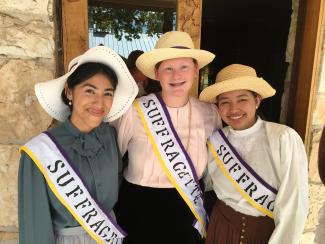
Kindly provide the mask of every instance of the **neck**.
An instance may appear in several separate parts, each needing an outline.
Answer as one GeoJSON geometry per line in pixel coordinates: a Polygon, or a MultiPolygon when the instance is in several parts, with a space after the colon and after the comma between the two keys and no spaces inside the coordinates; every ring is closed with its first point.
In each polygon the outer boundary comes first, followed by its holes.
{"type": "Polygon", "coordinates": [[[162,91],[161,96],[162,98],[166,105],[166,106],[176,108],[185,106],[189,100],[189,95],[177,97],[176,96],[172,96],[168,95],[163,92],[162,91]]]}

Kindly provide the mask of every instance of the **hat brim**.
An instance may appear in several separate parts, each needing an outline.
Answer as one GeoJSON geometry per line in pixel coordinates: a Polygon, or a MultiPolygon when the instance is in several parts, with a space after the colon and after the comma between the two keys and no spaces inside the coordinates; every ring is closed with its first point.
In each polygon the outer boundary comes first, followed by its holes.
{"type": "Polygon", "coordinates": [[[59,121],[65,121],[71,113],[69,107],[61,100],[61,94],[68,77],[82,64],[91,62],[100,63],[108,66],[114,70],[117,76],[118,82],[114,95],[112,106],[108,114],[104,117],[103,121],[108,122],[114,121],[126,112],[133,102],[138,93],[138,87],[127,67],[125,63],[120,56],[111,49],[103,46],[98,46],[90,49],[82,55],[72,60],[70,64],[75,62],[70,71],[64,75],[56,79],[44,82],[38,83],[35,86],[35,93],[42,107],[50,116],[59,121]]]}
{"type": "Polygon", "coordinates": [[[216,103],[217,96],[223,93],[236,90],[248,90],[253,91],[260,95],[262,99],[273,96],[277,91],[271,87],[263,78],[254,77],[250,76],[244,76],[222,81],[207,87],[200,93],[199,100],[211,103],[216,103]]]}
{"type": "Polygon", "coordinates": [[[143,53],[136,61],[136,65],[139,70],[148,77],[152,79],[156,79],[154,70],[156,64],[164,60],[170,59],[177,58],[189,57],[195,59],[198,63],[198,67],[199,69],[203,67],[209,63],[214,59],[215,55],[208,51],[197,49],[191,49],[169,48],[161,48],[157,49],[154,49],[148,52],[143,53]]]}

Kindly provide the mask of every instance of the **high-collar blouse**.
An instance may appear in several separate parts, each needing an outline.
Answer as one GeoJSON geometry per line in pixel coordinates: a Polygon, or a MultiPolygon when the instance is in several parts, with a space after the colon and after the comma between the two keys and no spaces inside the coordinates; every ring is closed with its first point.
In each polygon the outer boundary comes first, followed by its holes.
{"type": "MultiPolygon", "coordinates": [[[[308,163],[304,145],[300,137],[293,129],[283,125],[265,121],[259,118],[257,122],[251,127],[242,131],[234,130],[229,126],[222,129],[228,140],[236,150],[243,160],[265,181],[271,186],[278,191],[275,202],[273,215],[276,227],[270,239],[269,243],[275,244],[280,243],[298,243],[304,227],[308,212],[308,163]]],[[[255,216],[261,216],[265,215],[253,207],[236,189],[225,177],[210,153],[209,154],[208,172],[212,179],[213,188],[219,199],[235,210],[244,214],[255,216]]]]}
{"type": "MultiPolygon", "coordinates": [[[[118,195],[119,177],[121,170],[121,159],[117,144],[115,129],[106,123],[103,123],[98,127],[88,133],[83,133],[73,126],[69,120],[67,120],[55,128],[49,131],[63,148],[74,167],[78,171],[91,194],[97,201],[105,211],[110,212],[116,203],[118,195]]],[[[26,153],[22,153],[19,171],[19,221],[20,231],[19,231],[21,243],[35,244],[54,243],[54,230],[69,227],[79,226],[79,224],[66,208],[60,203],[47,184],[42,174],[30,157],[26,153]]]]}

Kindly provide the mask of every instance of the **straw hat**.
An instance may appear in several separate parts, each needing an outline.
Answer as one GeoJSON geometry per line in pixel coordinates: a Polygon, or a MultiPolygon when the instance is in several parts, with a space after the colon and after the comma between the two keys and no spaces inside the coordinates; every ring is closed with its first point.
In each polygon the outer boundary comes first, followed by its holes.
{"type": "Polygon", "coordinates": [[[223,93],[236,90],[248,90],[253,91],[260,95],[262,99],[273,96],[276,91],[262,78],[257,77],[255,69],[251,67],[245,65],[237,64],[233,64],[224,68],[218,73],[216,77],[215,84],[209,86],[202,91],[200,95],[200,100],[212,103],[215,103],[217,96],[223,93]]]}
{"type": "Polygon", "coordinates": [[[138,92],[138,87],[128,69],[125,63],[119,55],[109,48],[102,46],[97,46],[90,49],[83,54],[73,59],[69,64],[68,73],[56,79],[44,82],[38,83],[35,86],[35,92],[39,102],[43,108],[50,116],[59,121],[65,121],[71,113],[70,108],[61,100],[61,94],[68,77],[82,64],[92,62],[101,63],[108,66],[114,70],[117,76],[118,82],[114,95],[112,106],[109,113],[105,116],[104,121],[109,122],[119,118],[131,105],[138,92]]]}
{"type": "Polygon", "coordinates": [[[154,49],[143,54],[137,59],[136,64],[137,68],[145,75],[152,79],[156,79],[154,70],[156,64],[164,60],[176,58],[190,57],[197,60],[199,69],[203,67],[209,63],[213,60],[215,56],[213,53],[203,50],[198,49],[194,49],[194,45],[192,39],[187,33],[179,31],[170,31],[162,35],[157,42],[154,49]]]}

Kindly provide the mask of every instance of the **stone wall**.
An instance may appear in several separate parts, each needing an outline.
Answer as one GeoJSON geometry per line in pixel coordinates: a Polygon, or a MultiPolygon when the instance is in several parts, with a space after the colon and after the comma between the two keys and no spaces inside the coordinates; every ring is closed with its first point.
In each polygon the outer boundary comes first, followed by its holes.
{"type": "Polygon", "coordinates": [[[34,135],[47,128],[51,121],[51,118],[45,114],[35,98],[33,89],[35,82],[50,79],[54,77],[56,64],[55,57],[54,33],[55,24],[53,18],[54,13],[53,0],[0,0],[0,7],[0,117],[0,231],[0,243],[17,243],[18,222],[17,221],[17,175],[19,160],[18,148],[27,140],[34,135]]]}
{"type": "MultiPolygon", "coordinates": [[[[313,105],[312,120],[312,129],[311,133],[312,135],[311,152],[309,156],[309,180],[310,206],[308,220],[305,228],[304,241],[306,241],[302,243],[314,243],[319,244],[324,243],[325,237],[325,188],[320,179],[318,171],[317,159],[318,155],[318,149],[321,133],[325,123],[325,42],[323,37],[321,65],[319,76],[316,86],[315,96],[313,105]]],[[[323,25],[323,30],[325,27],[323,25]]]]}

